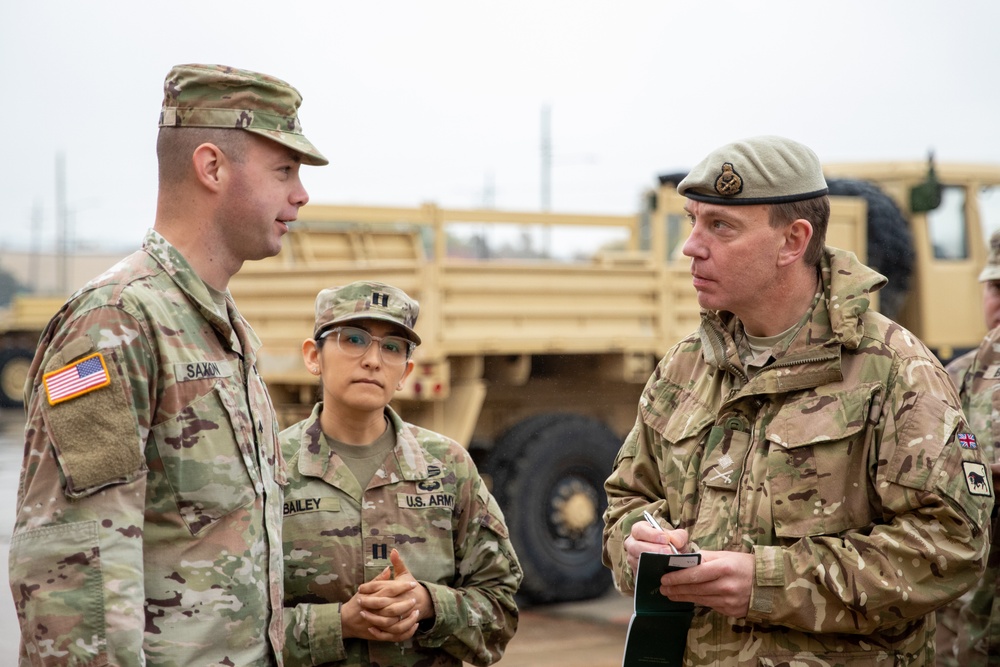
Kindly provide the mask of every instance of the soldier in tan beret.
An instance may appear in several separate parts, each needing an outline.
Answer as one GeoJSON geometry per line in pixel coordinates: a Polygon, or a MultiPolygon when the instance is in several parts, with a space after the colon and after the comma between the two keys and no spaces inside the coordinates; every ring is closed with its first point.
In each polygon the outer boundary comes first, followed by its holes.
{"type": "Polygon", "coordinates": [[[290,84],[264,74],[215,65],[180,65],[167,74],[157,147],[159,192],[155,219],[140,249],[76,292],[43,331],[27,383],[25,449],[9,563],[10,582],[21,629],[20,665],[213,665],[272,666],[282,664],[281,486],[285,480],[273,409],[255,362],[260,342],[241,316],[226,288],[243,263],[277,254],[288,225],[309,197],[299,177],[300,165],[328,162],[302,134],[296,114],[302,98],[290,84]]]}
{"type": "Polygon", "coordinates": [[[309,417],[279,434],[289,471],[284,506],[286,666],[338,665],[342,667],[488,665],[500,660],[517,627],[518,613],[514,598],[522,577],[501,511],[465,449],[450,438],[404,422],[388,404],[414,367],[412,352],[421,342],[415,330],[419,304],[397,287],[375,282],[361,281],[321,291],[317,297],[314,335],[302,344],[307,370],[321,378],[322,398],[309,417]]]}
{"type": "MultiPolygon", "coordinates": [[[[947,367],[958,386],[963,408],[984,457],[990,464],[994,485],[1000,477],[1000,419],[996,418],[1000,388],[1000,231],[992,233],[988,260],[978,278],[982,285],[984,319],[989,330],[978,348],[952,361],[947,367]]],[[[992,543],[986,572],[975,588],[960,599],[938,611],[938,640],[939,667],[978,667],[1000,663],[1000,547],[1000,519],[995,511],[992,518],[992,543]]]]}
{"type": "MultiPolygon", "coordinates": [[[[982,307],[985,324],[988,331],[1000,325],[1000,229],[991,235],[989,253],[986,264],[980,273],[978,279],[982,286],[982,307]]],[[[961,387],[964,377],[972,362],[976,352],[972,350],[952,360],[947,364],[946,369],[952,377],[957,387],[961,387]]]]}
{"type": "Polygon", "coordinates": [[[955,389],[943,367],[916,337],[869,307],[869,295],[886,281],[846,251],[823,246],[830,209],[818,157],[803,144],[769,135],[733,142],[710,153],[679,185],[692,226],[684,247],[702,310],[701,328],[675,345],[661,361],[640,398],[636,423],[621,449],[607,487],[604,561],[622,592],[632,593],[639,556],[642,552],[698,551],[702,564],[662,575],[659,592],[675,601],[694,602],[689,628],[671,625],[663,651],[679,646],[685,665],[934,665],[934,610],[973,587],[986,565],[993,492],[989,469],[962,412],[955,389]],[[644,510],[654,515],[662,531],[642,520],[644,510]]]}

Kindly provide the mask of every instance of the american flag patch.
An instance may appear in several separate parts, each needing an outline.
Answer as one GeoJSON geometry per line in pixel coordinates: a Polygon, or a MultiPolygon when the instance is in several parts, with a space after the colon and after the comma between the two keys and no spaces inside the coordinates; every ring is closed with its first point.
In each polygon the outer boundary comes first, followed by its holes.
{"type": "Polygon", "coordinates": [[[110,384],[110,379],[103,356],[98,352],[83,358],[67,366],[45,374],[42,380],[46,391],[49,404],[53,405],[74,398],[110,384]]]}

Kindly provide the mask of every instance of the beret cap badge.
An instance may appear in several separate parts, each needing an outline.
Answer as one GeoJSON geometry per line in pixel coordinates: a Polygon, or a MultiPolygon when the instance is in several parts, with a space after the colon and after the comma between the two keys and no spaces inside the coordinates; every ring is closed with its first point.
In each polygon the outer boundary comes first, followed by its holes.
{"type": "Polygon", "coordinates": [[[735,170],[731,162],[727,162],[723,164],[720,175],[716,179],[714,186],[717,193],[722,196],[734,196],[741,193],[743,189],[743,181],[741,177],[735,170]]]}

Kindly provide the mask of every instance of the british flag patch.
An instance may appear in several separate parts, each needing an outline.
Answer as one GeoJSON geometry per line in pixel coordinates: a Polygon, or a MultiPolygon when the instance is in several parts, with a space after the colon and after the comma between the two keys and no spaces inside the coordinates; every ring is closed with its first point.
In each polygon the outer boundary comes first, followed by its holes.
{"type": "Polygon", "coordinates": [[[45,388],[49,404],[53,405],[82,395],[110,384],[110,377],[102,354],[98,352],[83,358],[71,364],[45,374],[42,381],[45,388]]]}
{"type": "Polygon", "coordinates": [[[957,439],[961,447],[967,449],[977,449],[977,442],[974,434],[970,433],[958,433],[957,439]]]}

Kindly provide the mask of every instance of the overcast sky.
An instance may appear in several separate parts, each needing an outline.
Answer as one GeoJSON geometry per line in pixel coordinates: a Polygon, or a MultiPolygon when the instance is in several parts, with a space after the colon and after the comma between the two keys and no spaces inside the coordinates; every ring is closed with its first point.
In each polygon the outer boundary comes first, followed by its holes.
{"type": "Polygon", "coordinates": [[[823,161],[920,160],[932,148],[940,161],[1000,162],[1000,132],[997,128],[1000,3],[990,0],[940,2],[933,0],[840,0],[836,2],[564,1],[240,2],[173,0],[167,3],[55,0],[0,3],[0,147],[0,199],[4,212],[0,248],[30,247],[33,218],[41,219],[40,241],[51,245],[55,232],[57,154],[65,156],[67,201],[77,241],[136,246],[153,220],[156,191],[155,139],[164,77],[173,64],[189,62],[220,63],[267,72],[294,84],[305,97],[300,116],[306,135],[332,160],[329,167],[304,167],[304,181],[314,203],[416,206],[429,200],[443,206],[535,210],[541,206],[540,157],[542,107],[549,106],[552,144],[551,209],[559,212],[632,213],[658,173],[689,168],[710,150],[730,140],[763,133],[784,134],[810,145],[823,161]]]}

